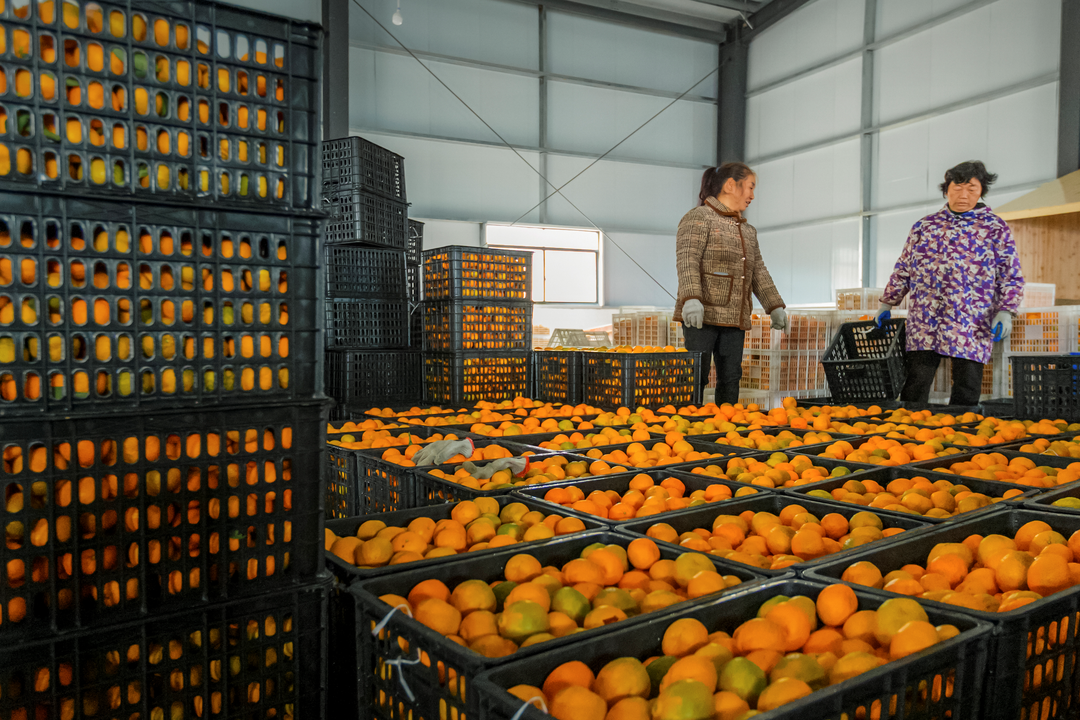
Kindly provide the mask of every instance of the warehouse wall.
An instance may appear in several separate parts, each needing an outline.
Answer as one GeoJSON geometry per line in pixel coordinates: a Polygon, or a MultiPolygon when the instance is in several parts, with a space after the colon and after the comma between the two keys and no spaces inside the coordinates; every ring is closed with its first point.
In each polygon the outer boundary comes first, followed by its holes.
{"type": "Polygon", "coordinates": [[[403,26],[389,25],[396,0],[368,0],[364,5],[517,150],[511,150],[356,6],[350,9],[350,130],[405,156],[410,215],[425,220],[426,246],[480,242],[480,223],[515,221],[587,228],[594,223],[607,233],[602,249],[601,285],[607,289],[606,305],[673,305],[674,300],[613,245],[619,244],[675,294],[674,235],[680,217],[695,204],[701,171],[715,161],[717,83],[715,74],[563,190],[565,198],[557,196],[530,211],[550,192],[533,168],[542,171],[555,186],[567,181],[718,66],[717,46],[547,10],[543,24],[537,6],[502,0],[410,0],[402,3],[403,26]]]}
{"type": "Polygon", "coordinates": [[[884,286],[914,221],[944,205],[937,187],[947,168],[966,159],[981,159],[1001,177],[987,200],[992,208],[1028,191],[1056,175],[1057,76],[1059,57],[1061,0],[998,0],[990,2],[951,0],[815,0],[751,41],[749,59],[746,155],[759,174],[758,196],[748,216],[758,226],[763,255],[789,303],[828,302],[837,286],[884,286]]]}

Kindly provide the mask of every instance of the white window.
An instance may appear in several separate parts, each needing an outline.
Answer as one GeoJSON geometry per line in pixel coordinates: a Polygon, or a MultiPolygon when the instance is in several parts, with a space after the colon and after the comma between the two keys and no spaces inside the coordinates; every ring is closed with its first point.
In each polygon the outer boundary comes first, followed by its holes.
{"type": "Polygon", "coordinates": [[[598,277],[600,242],[600,232],[595,230],[531,225],[514,225],[486,223],[484,227],[485,244],[489,247],[529,251],[533,252],[533,303],[559,303],[596,304],[600,302],[598,277]]]}

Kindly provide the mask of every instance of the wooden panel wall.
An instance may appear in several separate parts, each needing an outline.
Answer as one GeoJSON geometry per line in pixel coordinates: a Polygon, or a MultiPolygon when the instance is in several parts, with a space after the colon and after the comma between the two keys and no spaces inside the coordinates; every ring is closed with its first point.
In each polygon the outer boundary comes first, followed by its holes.
{"type": "Polygon", "coordinates": [[[1056,297],[1060,300],[1080,300],[1080,213],[1074,213],[1010,221],[1026,282],[1056,283],[1056,297]]]}

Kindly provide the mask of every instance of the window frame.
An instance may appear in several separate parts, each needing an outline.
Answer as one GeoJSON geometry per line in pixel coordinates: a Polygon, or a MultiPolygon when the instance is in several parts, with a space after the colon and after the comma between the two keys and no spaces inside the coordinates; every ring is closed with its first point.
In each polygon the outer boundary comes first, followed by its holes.
{"type": "MultiPolygon", "coordinates": [[[[542,253],[544,264],[544,274],[545,300],[541,301],[533,299],[533,305],[547,305],[565,308],[589,308],[604,307],[603,262],[604,233],[596,228],[568,226],[537,223],[512,223],[493,221],[487,221],[481,224],[481,247],[504,250],[518,250],[542,253]],[[552,301],[546,299],[546,251],[569,252],[595,255],[595,302],[572,301],[552,301]],[[566,230],[593,233],[597,236],[597,250],[534,245],[506,245],[488,242],[488,227],[515,227],[545,230],[566,230]]],[[[538,271],[534,265],[533,272],[538,271]]]]}

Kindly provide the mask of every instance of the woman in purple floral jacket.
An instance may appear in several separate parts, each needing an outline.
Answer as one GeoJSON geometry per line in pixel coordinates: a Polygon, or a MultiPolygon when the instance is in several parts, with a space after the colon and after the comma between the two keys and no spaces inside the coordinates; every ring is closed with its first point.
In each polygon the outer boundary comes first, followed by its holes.
{"type": "Polygon", "coordinates": [[[1012,318],[1021,301],[1024,283],[1016,248],[1008,225],[980,200],[998,176],[988,172],[981,161],[964,162],[947,171],[940,189],[949,202],[943,209],[916,222],[884,292],[877,317],[878,324],[889,318],[891,308],[910,293],[906,330],[907,378],[900,400],[925,405],[941,358],[951,358],[953,383],[950,404],[971,406],[979,403],[984,363],[990,359],[993,342],[1007,338],[1011,330],[1012,318]]]}

